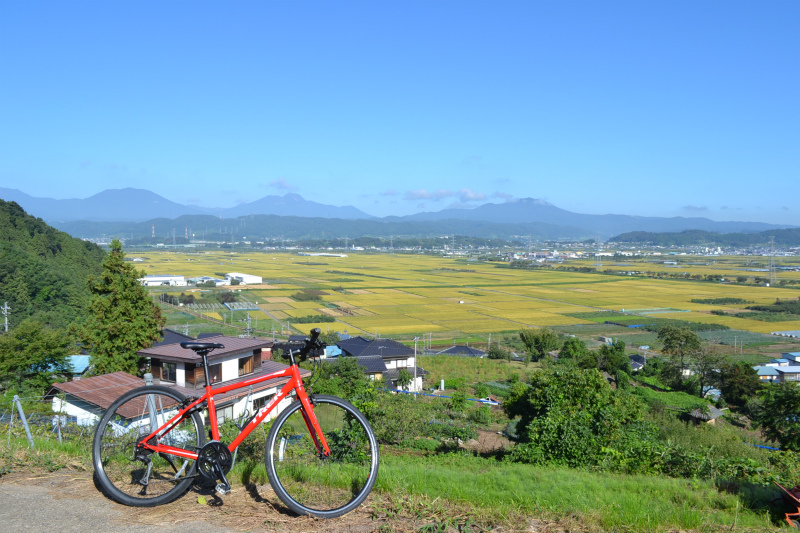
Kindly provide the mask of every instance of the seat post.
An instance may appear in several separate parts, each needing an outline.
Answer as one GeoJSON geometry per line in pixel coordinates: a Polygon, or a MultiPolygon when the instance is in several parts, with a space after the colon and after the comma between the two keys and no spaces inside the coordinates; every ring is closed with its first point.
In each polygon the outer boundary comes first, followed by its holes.
{"type": "Polygon", "coordinates": [[[205,379],[206,386],[211,386],[210,378],[210,374],[207,356],[210,350],[201,350],[197,352],[202,358],[202,362],[204,371],[205,379]]]}

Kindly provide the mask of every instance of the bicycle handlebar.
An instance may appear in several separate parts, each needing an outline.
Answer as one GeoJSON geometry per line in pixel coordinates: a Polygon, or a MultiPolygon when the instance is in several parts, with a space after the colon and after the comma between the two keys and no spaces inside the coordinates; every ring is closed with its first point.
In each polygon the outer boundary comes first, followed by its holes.
{"type": "Polygon", "coordinates": [[[310,338],[305,338],[305,345],[294,353],[300,356],[300,361],[305,361],[312,350],[324,349],[327,346],[325,342],[319,341],[319,336],[321,332],[320,328],[315,328],[310,331],[310,338]]]}

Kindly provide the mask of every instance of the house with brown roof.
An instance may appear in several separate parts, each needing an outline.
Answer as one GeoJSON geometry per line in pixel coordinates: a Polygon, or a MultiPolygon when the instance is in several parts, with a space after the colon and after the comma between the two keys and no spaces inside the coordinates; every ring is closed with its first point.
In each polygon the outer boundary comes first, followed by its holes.
{"type": "MultiPolygon", "coordinates": [[[[118,396],[144,384],[144,380],[123,372],[116,372],[111,374],[86,378],[73,382],[54,384],[46,398],[52,398],[54,411],[77,417],[79,423],[85,425],[93,424],[118,396]]],[[[285,369],[286,365],[271,360],[272,340],[266,340],[231,337],[219,335],[202,340],[222,344],[225,348],[215,350],[208,355],[210,379],[212,385],[228,385],[285,369]]],[[[205,393],[205,379],[202,366],[202,358],[193,351],[183,348],[177,343],[140,350],[137,355],[149,358],[154,383],[170,387],[188,397],[198,397],[205,393]]],[[[218,420],[238,419],[245,412],[253,413],[267,403],[289,379],[275,378],[244,388],[215,396],[215,404],[218,420]]],[[[292,401],[286,397],[271,415],[276,415],[292,401]]],[[[308,370],[300,370],[303,376],[311,375],[308,370]]]]}

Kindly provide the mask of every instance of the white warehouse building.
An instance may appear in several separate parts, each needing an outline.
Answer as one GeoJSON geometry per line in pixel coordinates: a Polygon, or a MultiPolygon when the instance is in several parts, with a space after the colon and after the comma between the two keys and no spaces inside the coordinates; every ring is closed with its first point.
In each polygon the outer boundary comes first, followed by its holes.
{"type": "Polygon", "coordinates": [[[180,275],[147,275],[138,280],[142,285],[150,287],[151,286],[187,286],[187,282],[184,276],[180,275]]]}
{"type": "Polygon", "coordinates": [[[242,273],[232,272],[234,273],[228,273],[225,275],[226,279],[231,280],[237,280],[241,284],[258,284],[262,283],[263,278],[260,276],[251,275],[242,273]]]}

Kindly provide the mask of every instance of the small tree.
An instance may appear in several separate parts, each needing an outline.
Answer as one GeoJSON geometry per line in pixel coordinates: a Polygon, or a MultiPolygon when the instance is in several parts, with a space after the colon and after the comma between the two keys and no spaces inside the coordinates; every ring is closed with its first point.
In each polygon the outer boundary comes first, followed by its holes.
{"type": "Polygon", "coordinates": [[[559,334],[548,328],[536,329],[527,329],[519,331],[519,336],[524,345],[528,354],[535,360],[540,359],[559,346],[559,334]]]}
{"type": "Polygon", "coordinates": [[[511,353],[507,350],[505,350],[496,344],[491,346],[487,352],[488,359],[500,359],[510,361],[511,359],[511,353]]]}
{"type": "Polygon", "coordinates": [[[727,403],[743,407],[750,399],[755,397],[762,385],[757,372],[753,367],[745,362],[730,364],[724,364],[720,367],[719,378],[719,384],[720,390],[727,403]]]}
{"type": "Polygon", "coordinates": [[[451,396],[450,406],[452,410],[456,411],[463,412],[466,407],[467,398],[465,393],[463,391],[455,390],[451,396]]]}
{"type": "Polygon", "coordinates": [[[779,385],[767,387],[762,395],[763,405],[757,421],[761,427],[765,437],[771,441],[779,443],[782,449],[800,452],[800,386],[794,383],[783,383],[779,385]]]}
{"type": "Polygon", "coordinates": [[[696,353],[691,363],[691,367],[696,375],[699,387],[699,396],[703,397],[708,390],[719,383],[719,369],[724,360],[723,356],[710,347],[707,346],[696,353]]]}
{"type": "Polygon", "coordinates": [[[559,359],[573,359],[577,360],[587,355],[589,352],[588,348],[585,342],[575,337],[569,337],[564,343],[559,353],[559,359]]]}
{"type": "Polygon", "coordinates": [[[625,352],[625,342],[618,340],[609,345],[603,344],[598,353],[597,359],[599,368],[615,376],[619,372],[631,373],[630,361],[625,352]]]}
{"type": "Polygon", "coordinates": [[[24,394],[41,395],[51,385],[70,370],[68,356],[74,348],[74,343],[70,336],[62,331],[51,329],[34,320],[25,320],[6,334],[0,336],[0,391],[15,390],[24,394]]]}
{"type": "Polygon", "coordinates": [[[111,244],[111,249],[103,262],[103,271],[99,277],[91,277],[87,283],[92,296],[89,315],[82,329],[82,341],[91,352],[91,360],[96,375],[119,371],[135,374],[139,373],[140,361],[137,351],[150,346],[161,338],[161,331],[165,323],[159,307],[154,304],[139,280],[145,273],[137,271],[131,263],[125,262],[121,242],[115,238],[111,244]]]}
{"type": "Polygon", "coordinates": [[[411,373],[405,368],[401,368],[398,377],[397,381],[398,385],[400,385],[403,390],[409,390],[408,385],[413,381],[413,377],[411,373]]]}
{"type": "Polygon", "coordinates": [[[681,368],[686,368],[685,361],[686,356],[699,352],[701,348],[701,341],[698,335],[693,331],[686,327],[679,328],[672,326],[663,326],[658,333],[658,338],[663,344],[662,351],[678,359],[681,368]]]}

